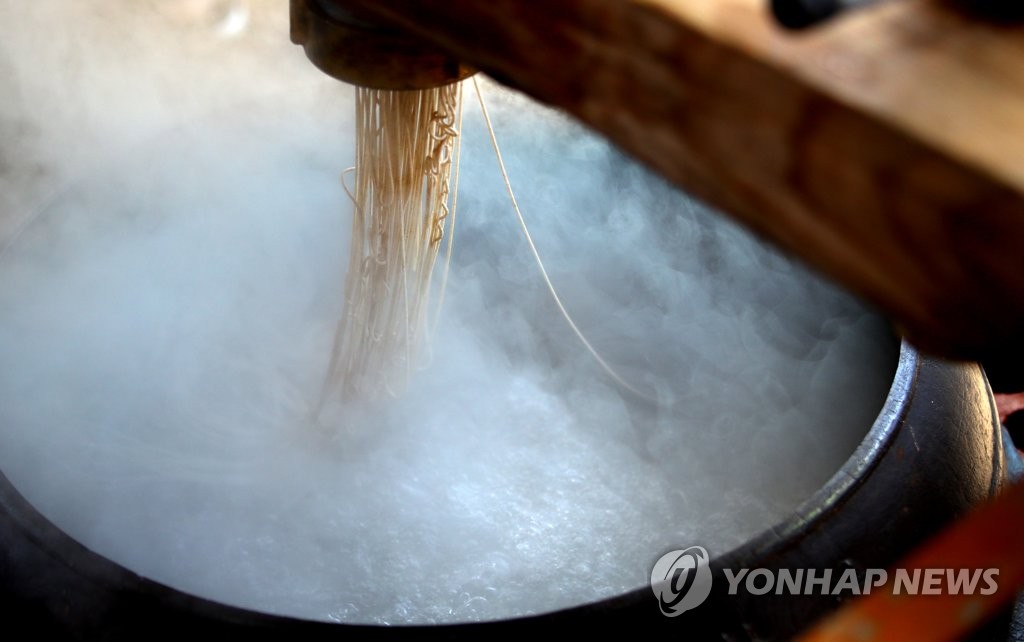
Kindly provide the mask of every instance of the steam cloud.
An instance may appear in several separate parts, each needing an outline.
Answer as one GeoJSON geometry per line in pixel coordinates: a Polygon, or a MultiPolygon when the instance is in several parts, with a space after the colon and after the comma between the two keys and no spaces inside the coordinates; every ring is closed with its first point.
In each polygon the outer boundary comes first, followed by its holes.
{"type": "MultiPolygon", "coordinates": [[[[616,388],[573,337],[544,288],[510,210],[480,118],[468,96],[456,246],[442,321],[431,345],[432,359],[401,399],[362,407],[331,407],[318,428],[307,420],[326,368],[333,326],[341,310],[349,205],[337,177],[353,154],[350,91],[337,87],[281,92],[259,103],[233,83],[246,108],[219,111],[142,137],[117,159],[80,173],[0,255],[0,468],[46,516],[91,548],[151,578],[219,601],[310,618],[394,624],[495,619],[581,604],[643,586],[658,555],[674,547],[701,544],[717,555],[782,519],[841,467],[876,417],[895,367],[895,350],[884,324],[853,300],[650,174],[571,120],[485,84],[514,185],[553,280],[581,328],[618,370],[663,401],[652,405],[616,388]]],[[[252,53],[216,54],[225,64],[198,81],[209,95],[226,70],[301,52],[255,39],[252,53]]],[[[46,145],[21,137],[25,153],[47,158],[46,145]]],[[[260,25],[262,3],[252,3],[253,24],[260,25]]]]}

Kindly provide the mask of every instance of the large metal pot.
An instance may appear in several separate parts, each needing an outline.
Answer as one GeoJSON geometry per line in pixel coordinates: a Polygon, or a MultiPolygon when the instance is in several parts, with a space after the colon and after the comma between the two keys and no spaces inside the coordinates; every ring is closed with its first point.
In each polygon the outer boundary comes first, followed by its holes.
{"type": "Polygon", "coordinates": [[[439,639],[473,639],[496,634],[619,632],[627,634],[656,629],[693,639],[774,639],[788,636],[837,605],[836,597],[727,596],[724,568],[884,568],[978,502],[998,492],[1006,482],[1008,465],[1003,437],[986,379],[979,365],[933,360],[903,345],[895,379],[884,408],[859,448],[841,469],[789,518],[710,564],[716,581],[707,602],[673,620],[663,616],[651,592],[643,588],[607,601],[533,617],[500,622],[433,627],[375,627],[338,625],[271,616],[199,599],[150,581],[86,549],[40,515],[2,475],[0,486],[0,603],[7,623],[66,637],[110,640],[206,638],[235,632],[249,639],[340,639],[348,637],[439,639]]]}

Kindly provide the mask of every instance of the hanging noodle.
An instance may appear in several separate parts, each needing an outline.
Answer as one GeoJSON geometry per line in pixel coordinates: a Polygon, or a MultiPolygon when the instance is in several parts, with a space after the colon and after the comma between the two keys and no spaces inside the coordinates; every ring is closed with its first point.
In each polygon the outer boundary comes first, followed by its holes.
{"type": "MultiPolygon", "coordinates": [[[[450,186],[454,168],[457,192],[458,158],[454,158],[462,117],[461,83],[420,91],[393,91],[358,88],[356,96],[356,168],[356,183],[354,193],[345,186],[354,203],[350,257],[345,283],[345,308],[335,334],[329,370],[317,410],[335,390],[345,399],[370,399],[401,394],[417,362],[421,342],[425,339],[432,272],[448,224],[448,247],[436,313],[431,326],[437,323],[453,245],[455,195],[450,186]]],[[[572,331],[605,372],[624,389],[655,404],[657,400],[628,382],[593,348],[565,308],[544,267],[514,196],[482,94],[474,77],[474,86],[508,194],[530,249],[552,297],[572,331]]]]}
{"type": "Polygon", "coordinates": [[[474,88],[506,190],[526,241],[535,260],[536,264],[553,300],[567,324],[581,343],[599,365],[618,385],[642,399],[655,404],[660,403],[658,399],[639,389],[622,377],[593,346],[575,322],[563,303],[547,272],[519,206],[508,175],[490,116],[477,79],[472,77],[474,88]]]}
{"type": "Polygon", "coordinates": [[[448,220],[455,220],[448,206],[461,98],[461,84],[418,91],[395,91],[358,88],[356,96],[356,158],[354,194],[345,186],[354,203],[349,263],[345,283],[345,309],[336,331],[329,371],[320,403],[336,390],[344,398],[369,399],[400,394],[418,361],[420,344],[424,337],[431,289],[431,276],[448,220]]]}

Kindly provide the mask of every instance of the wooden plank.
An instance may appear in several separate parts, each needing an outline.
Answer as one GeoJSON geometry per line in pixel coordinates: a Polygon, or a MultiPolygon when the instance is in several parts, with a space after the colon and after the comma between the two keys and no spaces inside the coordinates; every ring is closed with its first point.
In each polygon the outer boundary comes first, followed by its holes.
{"type": "Polygon", "coordinates": [[[408,31],[542,101],[564,108],[688,191],[703,198],[829,274],[881,308],[919,347],[951,356],[988,357],[1024,344],[1024,27],[998,26],[967,19],[938,1],[914,0],[878,4],[803,35],[785,33],[775,27],[762,0],[565,0],[549,3],[508,0],[343,0],[348,7],[366,17],[408,31]]]}

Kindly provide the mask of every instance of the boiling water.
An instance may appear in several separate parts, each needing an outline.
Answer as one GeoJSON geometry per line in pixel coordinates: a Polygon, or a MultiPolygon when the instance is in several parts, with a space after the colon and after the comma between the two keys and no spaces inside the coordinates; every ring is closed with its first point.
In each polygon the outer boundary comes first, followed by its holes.
{"type": "Polygon", "coordinates": [[[0,468],[47,517],[92,549],[161,583],[228,603],[307,618],[370,623],[421,623],[493,619],[542,612],[608,597],[645,585],[652,564],[665,550],[697,543],[719,554],[781,520],[829,478],[854,449],[880,409],[896,360],[885,326],[856,303],[628,161],[607,144],[561,117],[487,85],[513,182],[554,282],[583,331],[622,375],[661,401],[654,405],[618,389],[572,336],[545,290],[506,199],[478,114],[467,103],[461,195],[446,305],[425,366],[401,398],[372,405],[329,408],[320,427],[307,420],[325,373],[334,325],[340,313],[350,207],[337,179],[352,151],[350,120],[327,132],[321,122],[282,118],[257,106],[171,131],[86,176],[57,197],[0,257],[0,468]]]}

